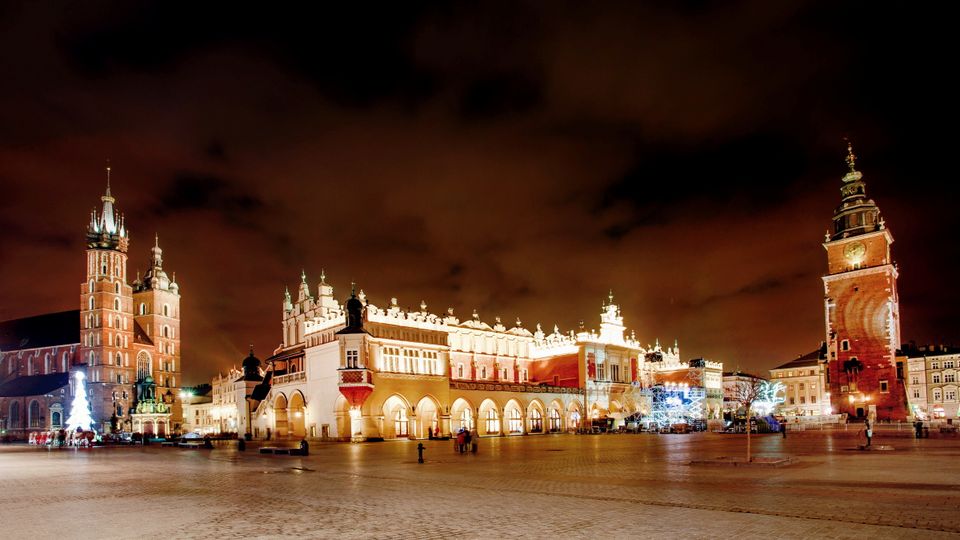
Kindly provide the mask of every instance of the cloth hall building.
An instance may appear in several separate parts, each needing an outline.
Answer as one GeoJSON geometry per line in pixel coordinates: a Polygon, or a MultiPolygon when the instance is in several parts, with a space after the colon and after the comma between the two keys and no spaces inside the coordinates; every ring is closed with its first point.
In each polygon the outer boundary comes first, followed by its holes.
{"type": "Polygon", "coordinates": [[[332,287],[322,277],[315,298],[303,274],[295,301],[288,292],[283,301],[283,344],[263,363],[251,353],[239,369],[213,379],[212,402],[205,405],[214,424],[206,430],[233,431],[259,439],[286,438],[349,440],[424,438],[431,434],[449,435],[463,428],[477,428],[481,437],[564,432],[600,423],[615,425],[631,414],[647,412],[641,389],[659,383],[683,381],[706,389],[705,414],[713,419],[721,416],[721,363],[701,360],[681,362],[679,347],[641,346],[632,332],[628,333],[612,293],[602,307],[599,330],[562,331],[527,330],[518,319],[510,328],[497,318],[492,326],[476,314],[462,321],[450,309],[443,316],[429,312],[424,302],[417,311],[401,310],[395,297],[383,308],[368,301],[363,291],[353,293],[343,306],[335,300],[332,287]]]}
{"type": "Polygon", "coordinates": [[[85,278],[79,286],[79,309],[13,320],[0,323],[0,429],[6,439],[26,439],[31,432],[55,430],[66,426],[75,387],[73,371],[84,371],[91,412],[96,431],[103,433],[118,430],[165,435],[180,429],[180,404],[176,398],[180,381],[180,293],[175,278],[169,277],[162,267],[162,250],[156,241],[147,260],[147,272],[130,282],[127,264],[130,237],[122,215],[117,212],[110,188],[108,168],[107,189],[101,199],[102,209],[92,211],[86,234],[85,278]]]}

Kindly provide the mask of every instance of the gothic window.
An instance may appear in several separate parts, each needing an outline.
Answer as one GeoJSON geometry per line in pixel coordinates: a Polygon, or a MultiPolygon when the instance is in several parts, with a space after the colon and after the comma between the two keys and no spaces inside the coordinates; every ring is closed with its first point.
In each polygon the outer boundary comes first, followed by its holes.
{"type": "Polygon", "coordinates": [[[169,306],[168,304],[164,304],[163,307],[163,316],[168,317],[169,317],[169,306]]]}
{"type": "Polygon", "coordinates": [[[116,356],[116,365],[118,366],[122,366],[122,357],[121,353],[118,352],[116,356]]]}
{"type": "Polygon", "coordinates": [[[48,352],[44,357],[44,373],[46,374],[51,372],[51,367],[50,356],[48,352]]]}
{"type": "Polygon", "coordinates": [[[39,402],[35,400],[30,402],[29,411],[29,427],[34,428],[38,428],[43,427],[41,423],[40,406],[39,402]]]}
{"type": "Polygon", "coordinates": [[[62,413],[59,411],[51,411],[51,428],[60,428],[62,424],[62,413]]]}
{"type": "Polygon", "coordinates": [[[522,433],[522,419],[521,412],[517,409],[512,409],[509,415],[508,426],[510,433],[522,433]]]}
{"type": "Polygon", "coordinates": [[[395,433],[396,437],[404,437],[408,435],[408,421],[405,407],[400,407],[397,412],[394,420],[395,426],[395,433]]]}
{"type": "Polygon", "coordinates": [[[115,293],[118,294],[120,293],[120,286],[119,282],[116,282],[115,285],[115,293]]]}
{"type": "Polygon", "coordinates": [[[139,305],[139,315],[145,315],[146,313],[146,308],[145,303],[142,303],[142,301],[139,305]]]}
{"type": "Polygon", "coordinates": [[[62,371],[67,373],[68,369],[68,353],[64,351],[62,358],[62,371]]]}
{"type": "Polygon", "coordinates": [[[165,325],[162,327],[162,331],[161,335],[164,337],[169,337],[170,331],[170,330],[169,326],[165,325]]]}
{"type": "Polygon", "coordinates": [[[10,406],[10,411],[8,423],[9,427],[15,429],[20,428],[21,425],[20,408],[19,402],[13,401],[10,406]]]}
{"type": "Polygon", "coordinates": [[[487,411],[486,420],[486,431],[489,435],[489,433],[499,433],[499,419],[496,411],[492,408],[487,411]]]}
{"type": "Polygon", "coordinates": [[[149,355],[146,351],[140,351],[137,356],[137,379],[142,380],[152,373],[151,359],[149,355]]]}
{"type": "Polygon", "coordinates": [[[122,375],[118,373],[117,375],[116,373],[116,381],[119,385],[120,384],[123,382],[122,379],[122,375]]]}
{"type": "Polygon", "coordinates": [[[94,297],[92,296],[90,296],[88,300],[88,308],[89,310],[93,310],[94,308],[94,297]]]}
{"type": "Polygon", "coordinates": [[[550,431],[553,432],[557,432],[561,430],[561,415],[557,409],[551,409],[549,413],[550,431]]]}
{"type": "Polygon", "coordinates": [[[538,433],[543,431],[543,424],[542,413],[537,409],[533,409],[531,414],[530,431],[538,433]]]}

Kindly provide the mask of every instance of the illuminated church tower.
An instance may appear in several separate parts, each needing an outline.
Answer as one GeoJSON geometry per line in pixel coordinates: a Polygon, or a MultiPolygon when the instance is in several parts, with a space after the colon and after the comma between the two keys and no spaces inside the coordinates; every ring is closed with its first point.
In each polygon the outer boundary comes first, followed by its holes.
{"type": "Polygon", "coordinates": [[[132,385],[134,375],[131,355],[134,345],[134,321],[130,315],[132,311],[132,289],[127,283],[127,255],[129,236],[122,217],[114,208],[115,200],[111,194],[109,179],[110,171],[108,166],[106,191],[101,198],[102,208],[100,212],[93,210],[86,234],[86,279],[81,286],[80,308],[81,342],[78,361],[87,366],[86,378],[90,392],[91,413],[97,430],[106,431],[114,414],[121,419],[133,404],[132,385]]]}
{"type": "Polygon", "coordinates": [[[823,245],[827,252],[828,270],[824,277],[825,329],[829,353],[829,381],[832,405],[836,413],[847,413],[851,418],[874,416],[879,419],[904,419],[907,413],[904,387],[896,365],[896,352],[900,343],[900,326],[897,284],[898,271],[891,258],[892,235],[887,228],[874,201],[867,198],[861,172],[857,171],[852,147],[848,144],[847,162],[849,170],[842,179],[841,203],[834,212],[832,233],[828,232],[823,245]]]}

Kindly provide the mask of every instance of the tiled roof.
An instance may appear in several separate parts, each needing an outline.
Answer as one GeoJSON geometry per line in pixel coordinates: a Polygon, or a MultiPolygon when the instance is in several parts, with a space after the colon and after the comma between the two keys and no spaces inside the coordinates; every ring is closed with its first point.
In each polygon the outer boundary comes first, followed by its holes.
{"type": "Polygon", "coordinates": [[[0,386],[0,397],[10,397],[37,396],[46,394],[63,387],[69,385],[69,373],[52,373],[54,374],[26,376],[17,378],[9,381],[0,386]]]}
{"type": "Polygon", "coordinates": [[[0,351],[5,351],[75,344],[80,344],[80,318],[79,309],[0,322],[0,351]]]}
{"type": "Polygon", "coordinates": [[[772,369],[786,369],[816,366],[826,360],[826,352],[824,347],[821,348],[800,356],[797,358],[772,369]]]}

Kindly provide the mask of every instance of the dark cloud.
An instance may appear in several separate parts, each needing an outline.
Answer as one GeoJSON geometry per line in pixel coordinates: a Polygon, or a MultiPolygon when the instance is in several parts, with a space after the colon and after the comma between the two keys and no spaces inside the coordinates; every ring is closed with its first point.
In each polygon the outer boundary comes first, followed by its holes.
{"type": "Polygon", "coordinates": [[[758,371],[813,349],[822,338],[823,233],[839,200],[845,134],[853,138],[870,195],[877,200],[897,241],[904,338],[949,341],[959,322],[953,307],[960,299],[950,272],[960,260],[960,244],[954,241],[957,187],[950,173],[953,137],[940,134],[957,117],[950,66],[952,19],[934,9],[870,3],[687,2],[683,3],[415,3],[284,6],[102,2],[73,5],[22,3],[0,6],[0,61],[12,75],[0,87],[0,150],[0,317],[76,308],[89,207],[99,204],[106,158],[114,164],[113,192],[132,232],[131,271],[147,259],[155,230],[183,294],[184,364],[188,381],[197,382],[240,359],[251,341],[265,354],[277,344],[283,286],[295,288],[304,267],[314,289],[321,267],[342,299],[354,280],[380,304],[395,296],[413,308],[423,299],[437,312],[451,305],[463,319],[476,307],[488,322],[495,315],[568,328],[596,326],[600,303],[611,287],[641,341],[679,338],[684,357],[705,356],[758,371]]]}

